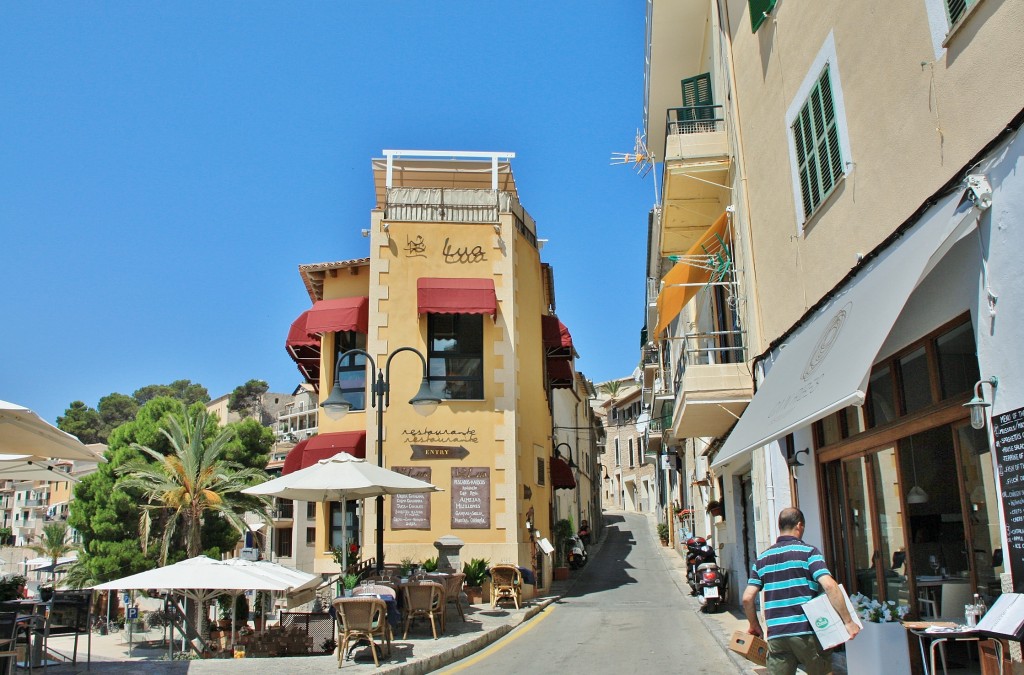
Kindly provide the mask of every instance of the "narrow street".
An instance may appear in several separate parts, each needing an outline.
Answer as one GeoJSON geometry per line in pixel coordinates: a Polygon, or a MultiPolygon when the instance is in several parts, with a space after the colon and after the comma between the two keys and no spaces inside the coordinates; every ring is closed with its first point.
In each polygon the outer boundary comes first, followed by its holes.
{"type": "Polygon", "coordinates": [[[495,645],[440,672],[507,673],[524,670],[545,673],[676,672],[720,674],[738,672],[719,644],[710,636],[663,561],[645,515],[619,512],[605,515],[607,528],[603,544],[584,569],[573,573],[576,578],[565,597],[495,645]]]}

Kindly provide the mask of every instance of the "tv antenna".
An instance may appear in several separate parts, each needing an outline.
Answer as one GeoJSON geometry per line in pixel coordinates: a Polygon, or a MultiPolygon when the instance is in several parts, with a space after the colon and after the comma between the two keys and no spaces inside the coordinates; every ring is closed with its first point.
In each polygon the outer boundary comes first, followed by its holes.
{"type": "MultiPolygon", "coordinates": [[[[645,135],[638,129],[635,136],[633,153],[612,153],[610,165],[632,165],[636,173],[643,178],[654,169],[654,157],[647,148],[645,135]]],[[[658,192],[657,180],[655,180],[655,200],[657,203],[657,190],[658,192]]]]}

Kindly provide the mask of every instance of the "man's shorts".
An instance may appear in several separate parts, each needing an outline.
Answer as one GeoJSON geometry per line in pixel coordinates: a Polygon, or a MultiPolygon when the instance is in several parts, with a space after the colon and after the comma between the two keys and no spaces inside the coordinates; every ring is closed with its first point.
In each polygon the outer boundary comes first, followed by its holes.
{"type": "Polygon", "coordinates": [[[770,675],[795,675],[799,665],[808,675],[826,675],[832,672],[831,650],[823,651],[816,636],[812,634],[807,635],[789,636],[770,639],[768,643],[767,669],[770,675]]]}

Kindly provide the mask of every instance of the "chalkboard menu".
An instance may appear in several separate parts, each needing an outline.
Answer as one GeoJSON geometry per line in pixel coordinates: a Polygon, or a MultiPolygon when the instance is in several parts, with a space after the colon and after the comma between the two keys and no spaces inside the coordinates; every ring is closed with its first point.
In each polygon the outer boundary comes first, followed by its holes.
{"type": "MultiPolygon", "coordinates": [[[[410,529],[430,530],[430,503],[431,493],[416,493],[414,494],[396,494],[391,496],[391,530],[410,529]]],[[[424,466],[392,466],[391,470],[425,482],[431,482],[431,468],[424,466]]]]}
{"type": "Polygon", "coordinates": [[[451,525],[453,529],[490,529],[490,470],[486,467],[453,467],[451,481],[451,525]]]}
{"type": "Polygon", "coordinates": [[[1001,487],[1001,496],[1005,518],[1008,550],[1004,552],[1004,565],[1010,569],[1014,585],[1014,592],[1024,592],[1024,407],[992,417],[992,423],[1001,487]]]}

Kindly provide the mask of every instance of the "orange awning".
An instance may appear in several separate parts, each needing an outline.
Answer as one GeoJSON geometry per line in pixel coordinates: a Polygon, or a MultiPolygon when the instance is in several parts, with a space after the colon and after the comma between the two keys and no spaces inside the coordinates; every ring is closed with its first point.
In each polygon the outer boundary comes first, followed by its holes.
{"type": "MultiPolygon", "coordinates": [[[[676,264],[662,279],[664,286],[657,299],[658,323],[651,337],[657,339],[684,307],[711,278],[711,270],[695,265],[685,259],[676,264]]],[[[717,249],[719,240],[725,241],[728,224],[728,213],[723,213],[686,253],[686,258],[707,255],[707,249],[717,249]]]]}

